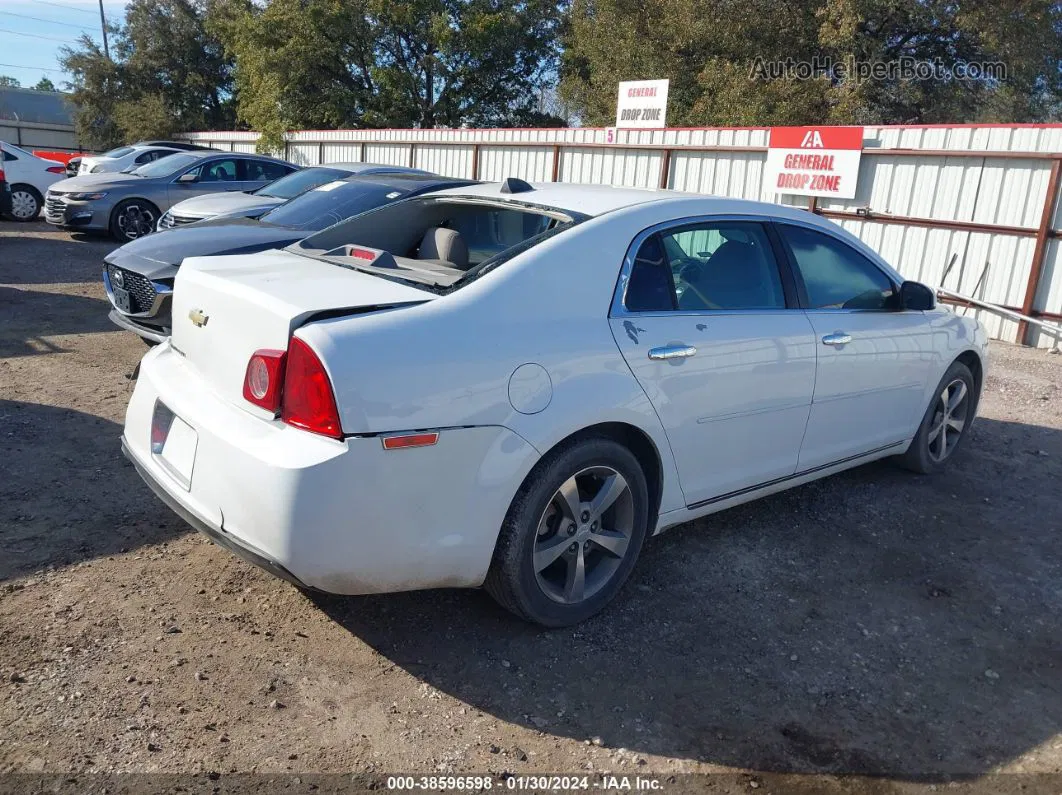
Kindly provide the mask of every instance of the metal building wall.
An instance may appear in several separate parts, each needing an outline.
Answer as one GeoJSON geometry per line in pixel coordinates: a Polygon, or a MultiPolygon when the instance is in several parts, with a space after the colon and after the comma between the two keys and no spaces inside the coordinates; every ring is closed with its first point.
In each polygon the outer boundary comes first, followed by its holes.
{"type": "MultiPolygon", "coordinates": [[[[907,277],[1055,320],[1062,320],[1062,247],[1058,244],[1062,228],[1058,173],[1062,155],[1062,124],[865,127],[857,197],[850,200],[817,200],[810,207],[840,224],[875,248],[907,277]]],[[[514,176],[534,182],[561,181],[672,189],[809,207],[804,197],[782,196],[763,190],[762,179],[769,130],[765,128],[714,128],[616,131],[612,142],[605,128],[552,129],[299,131],[288,134],[285,157],[300,164],[348,161],[409,165],[446,175],[491,180],[514,176]]],[[[208,132],[190,134],[189,139],[237,151],[253,149],[257,133],[208,132]]],[[[960,312],[977,312],[994,337],[1017,342],[1025,330],[1017,323],[980,310],[959,308],[960,312]]],[[[1023,338],[1032,344],[1051,346],[1055,340],[1034,328],[1023,338]]]]}

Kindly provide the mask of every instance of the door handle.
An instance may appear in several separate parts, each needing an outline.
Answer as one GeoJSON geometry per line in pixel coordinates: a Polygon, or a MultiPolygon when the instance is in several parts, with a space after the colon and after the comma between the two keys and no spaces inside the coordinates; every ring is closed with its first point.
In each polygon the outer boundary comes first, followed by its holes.
{"type": "Polygon", "coordinates": [[[653,348],[648,351],[648,358],[652,360],[664,360],[693,357],[698,350],[693,346],[683,345],[669,345],[660,347],[653,348]]]}
{"type": "Polygon", "coordinates": [[[822,343],[826,345],[835,346],[842,346],[852,342],[852,336],[843,332],[836,332],[822,337],[822,343]]]}

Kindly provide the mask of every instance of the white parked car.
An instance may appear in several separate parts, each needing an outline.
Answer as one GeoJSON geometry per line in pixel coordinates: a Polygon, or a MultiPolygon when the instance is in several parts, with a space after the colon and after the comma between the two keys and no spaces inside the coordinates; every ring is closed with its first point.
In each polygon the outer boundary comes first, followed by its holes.
{"type": "Polygon", "coordinates": [[[707,514],[889,455],[922,473],[939,469],[953,456],[974,418],[985,370],[986,334],[976,321],[937,307],[931,289],[903,278],[862,242],[836,225],[804,211],[770,204],[667,192],[511,181],[431,193],[358,215],[277,252],[185,259],[175,283],[172,338],[145,355],[126,418],[122,447],[155,492],[188,522],[230,550],[297,584],[344,594],[483,585],[508,610],[546,626],[570,625],[605,607],[628,577],[647,536],[707,514]]]}
{"type": "Polygon", "coordinates": [[[156,228],[160,231],[219,216],[258,217],[280,204],[319,186],[343,179],[353,174],[374,174],[403,173],[424,176],[432,176],[431,172],[405,167],[365,163],[347,163],[343,162],[306,168],[282,176],[264,187],[250,192],[233,192],[208,194],[187,199],[174,205],[160,219],[156,228]]]}
{"type": "Polygon", "coordinates": [[[32,221],[37,219],[43,206],[44,196],[52,184],[65,178],[65,166],[60,162],[39,157],[21,148],[5,142],[0,142],[0,152],[2,156],[0,167],[4,171],[11,190],[11,203],[10,216],[17,221],[32,221]]]}
{"type": "Polygon", "coordinates": [[[77,176],[93,174],[129,171],[164,157],[183,151],[204,151],[208,148],[182,142],[150,141],[118,147],[98,155],[82,155],[78,168],[77,176]]]}

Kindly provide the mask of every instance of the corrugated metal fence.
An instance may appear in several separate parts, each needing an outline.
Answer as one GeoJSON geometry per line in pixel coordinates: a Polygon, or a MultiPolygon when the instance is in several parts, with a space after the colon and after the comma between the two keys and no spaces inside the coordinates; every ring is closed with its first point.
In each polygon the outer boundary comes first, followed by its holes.
{"type": "MultiPolygon", "coordinates": [[[[615,143],[608,143],[606,129],[382,130],[301,131],[288,134],[285,158],[304,165],[343,161],[371,162],[413,166],[446,175],[496,181],[512,175],[531,181],[558,181],[672,189],[804,206],[836,221],[871,245],[909,278],[949,289],[1054,322],[1062,321],[1062,268],[1059,264],[1062,217],[1059,194],[1062,159],[1062,125],[957,125],[935,126],[865,127],[857,197],[851,200],[813,200],[764,192],[761,182],[769,131],[765,128],[711,128],[617,131],[615,143]]],[[[1030,326],[960,305],[955,311],[977,313],[995,338],[1049,347],[1054,338],[1030,326]]],[[[235,151],[254,151],[257,132],[203,132],[188,135],[192,140],[235,151]]]]}

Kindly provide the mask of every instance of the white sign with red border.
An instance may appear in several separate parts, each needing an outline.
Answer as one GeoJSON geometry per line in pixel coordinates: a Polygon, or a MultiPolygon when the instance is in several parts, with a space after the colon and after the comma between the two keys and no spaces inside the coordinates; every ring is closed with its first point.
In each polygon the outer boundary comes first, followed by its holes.
{"type": "Polygon", "coordinates": [[[665,128],[666,109],[669,85],[669,79],[656,80],[628,81],[619,83],[616,119],[616,128],[665,128]]]}
{"type": "Polygon", "coordinates": [[[775,127],[770,130],[769,146],[764,174],[764,193],[773,193],[842,198],[855,198],[863,139],[863,127],[775,127]]]}

